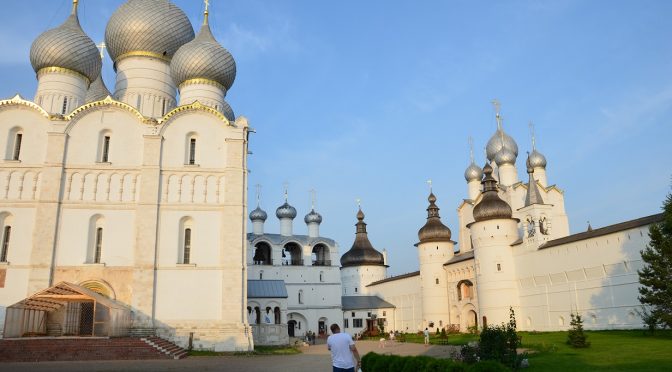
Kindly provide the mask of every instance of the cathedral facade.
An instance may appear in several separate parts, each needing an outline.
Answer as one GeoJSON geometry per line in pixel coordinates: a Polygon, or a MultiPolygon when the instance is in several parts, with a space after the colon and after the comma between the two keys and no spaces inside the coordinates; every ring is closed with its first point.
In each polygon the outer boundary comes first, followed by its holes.
{"type": "Polygon", "coordinates": [[[248,124],[244,117],[236,117],[224,98],[235,80],[236,68],[232,55],[215,40],[209,27],[207,8],[198,34],[182,10],[167,0],[130,0],[119,7],[107,23],[105,38],[117,77],[113,94],[108,91],[101,78],[101,56],[94,42],[80,28],[75,0],[69,17],[60,26],[42,33],[31,46],[30,59],[39,83],[33,99],[15,98],[0,101],[0,143],[6,154],[0,164],[0,221],[3,233],[0,300],[6,325],[29,316],[35,323],[16,331],[22,334],[42,333],[47,324],[55,335],[81,332],[80,327],[70,328],[65,313],[78,319],[82,307],[66,298],[24,301],[10,312],[12,304],[63,281],[95,291],[131,309],[129,334],[157,333],[186,347],[188,340],[196,347],[218,350],[249,350],[253,344],[246,311],[246,201],[248,124]]]}

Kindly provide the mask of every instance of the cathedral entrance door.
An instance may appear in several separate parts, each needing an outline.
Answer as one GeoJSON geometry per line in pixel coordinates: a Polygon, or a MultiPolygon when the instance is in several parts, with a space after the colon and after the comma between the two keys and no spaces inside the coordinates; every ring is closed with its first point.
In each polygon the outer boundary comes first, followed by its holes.
{"type": "Polygon", "coordinates": [[[321,320],[318,323],[318,331],[319,335],[325,335],[326,333],[326,328],[325,321],[321,320]]]}
{"type": "Polygon", "coordinates": [[[296,321],[294,320],[290,320],[288,323],[288,333],[289,337],[295,337],[295,331],[296,321]]]}

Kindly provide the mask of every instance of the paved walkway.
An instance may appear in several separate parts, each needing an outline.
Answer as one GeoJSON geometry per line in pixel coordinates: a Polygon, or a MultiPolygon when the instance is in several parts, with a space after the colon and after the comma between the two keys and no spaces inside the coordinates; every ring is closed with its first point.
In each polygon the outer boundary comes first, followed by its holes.
{"type": "MultiPolygon", "coordinates": [[[[253,371],[265,372],[276,370],[288,372],[306,372],[331,371],[330,354],[325,345],[317,345],[302,348],[302,354],[291,355],[253,356],[190,357],[182,360],[106,361],[74,362],[7,363],[0,363],[0,371],[89,371],[93,372],[102,371],[179,371],[194,370],[199,372],[206,371],[253,371]]],[[[434,345],[426,347],[420,344],[388,342],[382,349],[377,341],[358,341],[357,346],[362,356],[371,351],[383,354],[410,355],[424,355],[443,358],[449,357],[451,352],[458,348],[454,346],[442,346],[434,345]]]]}

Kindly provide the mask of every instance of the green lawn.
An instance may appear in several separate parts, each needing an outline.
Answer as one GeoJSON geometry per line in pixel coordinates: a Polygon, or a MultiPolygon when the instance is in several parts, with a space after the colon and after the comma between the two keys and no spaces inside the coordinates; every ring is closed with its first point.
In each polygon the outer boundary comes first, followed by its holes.
{"type": "MultiPolygon", "coordinates": [[[[523,348],[534,350],[529,356],[530,366],[529,371],[561,371],[565,372],[602,370],[617,371],[672,371],[672,331],[659,331],[654,335],[647,335],[641,330],[630,330],[626,331],[585,331],[591,346],[586,349],[575,349],[566,344],[567,332],[544,332],[540,333],[518,332],[522,338],[523,348]]],[[[452,345],[461,345],[478,339],[478,335],[464,334],[448,335],[448,343],[452,345]]],[[[406,334],[406,342],[423,343],[424,339],[422,335],[406,334]]],[[[433,334],[430,337],[430,343],[434,344],[438,343],[439,338],[433,334]]]]}
{"type": "Polygon", "coordinates": [[[588,340],[592,345],[586,349],[575,349],[565,344],[567,337],[567,332],[533,333],[521,332],[523,347],[538,350],[538,353],[529,355],[530,371],[589,371],[598,370],[621,371],[672,371],[672,332],[659,331],[655,336],[646,335],[640,329],[631,331],[587,331],[588,340]]]}

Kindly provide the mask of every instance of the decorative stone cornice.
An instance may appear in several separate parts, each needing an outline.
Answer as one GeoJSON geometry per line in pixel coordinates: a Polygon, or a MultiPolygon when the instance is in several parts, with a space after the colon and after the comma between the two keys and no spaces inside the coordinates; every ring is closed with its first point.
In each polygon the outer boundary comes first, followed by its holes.
{"type": "Polygon", "coordinates": [[[37,75],[38,79],[45,74],[53,73],[57,73],[69,75],[78,77],[85,80],[88,87],[91,83],[88,77],[76,71],[70,69],[54,66],[49,67],[44,67],[37,71],[37,75]]]}
{"type": "Polygon", "coordinates": [[[231,122],[220,112],[209,106],[201,104],[199,101],[196,101],[191,104],[178,106],[169,112],[162,118],[157,121],[160,123],[164,123],[171,119],[174,116],[180,113],[188,111],[204,111],[213,114],[227,125],[235,127],[235,124],[231,122]]]}
{"type": "Polygon", "coordinates": [[[200,84],[205,85],[210,85],[215,87],[221,90],[226,93],[227,89],[221,84],[216,81],[210,79],[200,78],[196,78],[194,79],[190,79],[183,82],[179,85],[179,90],[181,91],[185,86],[192,85],[196,85],[200,84]]]}
{"type": "Polygon", "coordinates": [[[23,106],[28,107],[36,111],[46,118],[51,118],[51,115],[40,106],[33,102],[24,99],[17,93],[13,98],[6,100],[0,100],[0,108],[4,106],[23,106]]]}

